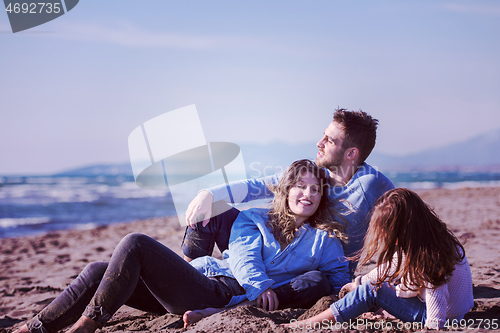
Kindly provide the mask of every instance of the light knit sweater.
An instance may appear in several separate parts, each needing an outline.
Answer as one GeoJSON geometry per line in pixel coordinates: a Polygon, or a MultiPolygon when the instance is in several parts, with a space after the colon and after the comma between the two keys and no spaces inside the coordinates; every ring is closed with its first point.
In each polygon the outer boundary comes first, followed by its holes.
{"type": "MultiPolygon", "coordinates": [[[[473,307],[474,303],[472,288],[472,280],[470,268],[467,258],[465,256],[462,261],[455,266],[455,270],[447,283],[436,288],[429,284],[426,288],[421,288],[417,291],[406,290],[402,288],[402,284],[396,286],[396,295],[403,298],[418,297],[422,301],[426,303],[427,316],[425,326],[430,329],[443,328],[447,319],[451,320],[455,319],[460,320],[473,307]]],[[[385,264],[374,269],[364,276],[358,276],[355,281],[357,285],[372,281],[376,281],[379,273],[385,271],[385,264]]],[[[397,265],[397,256],[395,255],[392,261],[391,270],[395,269],[397,265]]]]}

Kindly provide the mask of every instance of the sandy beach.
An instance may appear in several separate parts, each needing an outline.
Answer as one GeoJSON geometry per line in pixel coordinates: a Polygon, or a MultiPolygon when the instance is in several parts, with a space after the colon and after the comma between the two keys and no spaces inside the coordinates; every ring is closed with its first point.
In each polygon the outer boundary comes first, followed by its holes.
{"type": "MultiPolygon", "coordinates": [[[[4,239],[0,239],[0,332],[11,332],[46,306],[70,283],[87,264],[93,261],[107,261],[121,238],[131,232],[141,232],[153,237],[179,254],[184,228],[180,227],[176,217],[166,217],[113,225],[87,230],[70,230],[53,232],[46,235],[4,239]]],[[[467,331],[491,331],[495,324],[500,325],[500,267],[498,263],[500,244],[500,188],[466,188],[454,190],[438,189],[416,191],[430,204],[456,235],[465,241],[465,248],[471,266],[474,288],[475,306],[466,316],[467,331]]],[[[331,300],[327,297],[321,300],[311,309],[289,309],[269,312],[255,307],[242,307],[220,313],[204,319],[183,330],[181,317],[176,315],[157,316],[123,306],[101,331],[106,332],[257,332],[286,332],[279,325],[301,316],[308,316],[329,306],[331,300]]],[[[416,331],[395,320],[375,320],[361,321],[366,325],[355,327],[360,330],[375,331],[416,331]]],[[[357,273],[365,272],[372,267],[362,267],[357,273]]],[[[316,331],[331,331],[328,327],[316,331]]]]}

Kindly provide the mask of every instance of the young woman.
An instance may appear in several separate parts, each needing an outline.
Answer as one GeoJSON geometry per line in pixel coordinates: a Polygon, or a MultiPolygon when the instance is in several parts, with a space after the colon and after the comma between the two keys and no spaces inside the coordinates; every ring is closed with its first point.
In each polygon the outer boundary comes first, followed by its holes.
{"type": "Polygon", "coordinates": [[[447,320],[460,320],[473,306],[472,281],[470,269],[463,246],[447,227],[416,193],[406,189],[398,188],[385,193],[375,205],[362,253],[363,257],[362,265],[378,254],[378,266],[365,276],[358,276],[355,280],[344,287],[349,293],[322,313],[309,319],[284,325],[291,328],[312,326],[320,324],[327,325],[350,320],[365,312],[373,311],[378,308],[382,308],[396,317],[406,322],[420,322],[430,329],[443,328],[447,320]]]}
{"type": "Polygon", "coordinates": [[[230,306],[245,300],[254,301],[261,307],[271,310],[282,307],[309,305],[330,292],[338,292],[343,285],[348,282],[348,263],[344,256],[339,238],[343,238],[343,225],[334,221],[335,216],[327,195],[322,195],[328,180],[326,172],[308,160],[301,160],[293,163],[287,170],[283,178],[275,189],[276,194],[272,210],[252,209],[241,213],[236,222],[229,249],[223,253],[224,260],[207,257],[198,258],[189,264],[176,254],[151,238],[140,234],[130,234],[119,243],[113,254],[109,263],[91,263],[65,291],[17,332],[53,332],[75,323],[69,332],[93,332],[104,325],[123,303],[148,312],[184,314],[189,317],[190,310],[230,306]]]}

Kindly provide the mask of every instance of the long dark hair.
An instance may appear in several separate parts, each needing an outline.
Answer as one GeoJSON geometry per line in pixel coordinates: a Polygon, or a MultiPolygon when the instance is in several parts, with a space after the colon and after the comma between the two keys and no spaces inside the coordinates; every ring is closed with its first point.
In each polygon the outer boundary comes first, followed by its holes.
{"type": "Polygon", "coordinates": [[[344,232],[346,226],[346,222],[336,211],[333,207],[333,203],[327,194],[329,178],[327,170],[319,167],[313,162],[307,159],[303,159],[294,162],[288,167],[277,186],[268,186],[274,194],[273,207],[269,212],[269,219],[268,223],[275,238],[279,241],[286,244],[290,244],[293,240],[295,236],[295,218],[288,204],[288,197],[290,189],[295,186],[305,172],[310,171],[318,180],[320,187],[321,199],[318,208],[314,214],[308,219],[307,223],[313,227],[327,231],[331,237],[336,237],[342,240],[348,239],[344,232]],[[343,219],[344,224],[337,222],[337,219],[343,219]]]}
{"type": "Polygon", "coordinates": [[[386,281],[394,285],[400,277],[404,277],[403,282],[406,288],[410,290],[426,287],[429,283],[436,287],[445,284],[454,270],[455,265],[462,261],[465,255],[464,247],[437,215],[415,192],[402,188],[397,188],[386,193],[376,202],[370,222],[362,251],[362,259],[360,265],[365,264],[372,258],[378,254],[378,267],[385,263],[386,270],[378,273],[378,280],[374,284],[379,286],[386,281]],[[399,259],[394,270],[392,259],[395,253],[399,259]]]}

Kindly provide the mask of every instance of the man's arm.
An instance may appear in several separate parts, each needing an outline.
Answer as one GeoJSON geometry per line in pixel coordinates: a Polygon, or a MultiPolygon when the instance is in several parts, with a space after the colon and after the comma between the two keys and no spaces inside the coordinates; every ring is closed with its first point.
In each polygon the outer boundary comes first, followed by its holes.
{"type": "Polygon", "coordinates": [[[211,192],[207,190],[201,190],[198,194],[190,203],[186,212],[186,220],[187,224],[190,228],[194,230],[194,226],[198,221],[198,217],[202,215],[207,218],[203,220],[202,226],[204,227],[209,223],[212,212],[213,196],[211,192]]]}
{"type": "Polygon", "coordinates": [[[272,193],[267,186],[269,184],[276,185],[281,177],[281,173],[275,175],[254,179],[250,179],[237,181],[213,187],[202,191],[191,201],[186,212],[186,219],[187,225],[193,229],[195,224],[199,222],[199,217],[203,216],[203,226],[208,225],[212,212],[212,203],[219,201],[223,201],[229,203],[238,203],[249,202],[254,200],[272,197],[272,193]]]}

